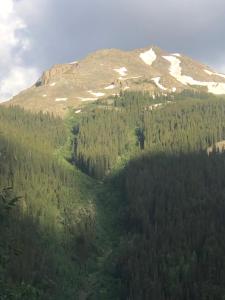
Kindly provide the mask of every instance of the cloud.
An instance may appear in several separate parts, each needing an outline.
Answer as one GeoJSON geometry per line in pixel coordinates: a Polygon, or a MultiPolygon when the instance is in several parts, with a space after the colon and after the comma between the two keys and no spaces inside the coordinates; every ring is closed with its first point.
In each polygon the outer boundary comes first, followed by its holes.
{"type": "Polygon", "coordinates": [[[11,0],[5,0],[0,2],[0,68],[1,72],[0,79],[0,100],[3,101],[9,99],[14,95],[18,93],[20,90],[25,88],[32,84],[38,77],[39,72],[37,68],[29,66],[25,67],[24,58],[24,54],[31,49],[31,44],[29,38],[27,34],[27,27],[25,21],[16,13],[15,8],[15,3],[11,0]]]}
{"type": "Polygon", "coordinates": [[[225,41],[224,37],[225,23],[225,0],[181,0],[154,0],[69,0],[0,0],[0,98],[6,95],[12,95],[18,92],[19,86],[9,80],[20,72],[24,88],[33,83],[34,78],[42,71],[57,63],[62,63],[81,59],[89,53],[102,48],[117,48],[128,50],[149,46],[153,44],[172,52],[180,52],[212,66],[220,71],[224,70],[225,62],[225,41]]]}
{"type": "Polygon", "coordinates": [[[181,52],[206,63],[215,66],[221,61],[225,61],[225,42],[223,38],[225,26],[225,0],[200,0],[196,1],[192,0],[168,0],[90,0],[53,0],[20,0],[17,5],[20,13],[25,19],[32,34],[32,42],[35,47],[35,52],[30,52],[26,59],[31,63],[38,61],[39,66],[44,69],[55,63],[61,63],[82,58],[92,51],[103,48],[120,48],[126,50],[148,46],[153,44],[170,51],[181,52]]]}
{"type": "Polygon", "coordinates": [[[9,72],[5,78],[1,81],[0,90],[0,96],[3,100],[10,99],[12,95],[14,95],[18,92],[26,88],[37,80],[37,70],[34,68],[28,68],[24,67],[14,66],[9,72]]]}

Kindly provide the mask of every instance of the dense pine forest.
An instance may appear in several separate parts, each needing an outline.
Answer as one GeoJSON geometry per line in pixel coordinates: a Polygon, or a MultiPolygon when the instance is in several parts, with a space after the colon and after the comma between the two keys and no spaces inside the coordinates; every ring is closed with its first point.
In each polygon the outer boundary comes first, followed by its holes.
{"type": "Polygon", "coordinates": [[[67,155],[67,142],[69,134],[62,120],[42,113],[34,115],[17,108],[0,109],[0,174],[1,192],[0,196],[1,230],[1,238],[0,251],[1,255],[0,282],[0,299],[71,299],[78,298],[78,293],[82,288],[83,283],[82,278],[87,273],[85,269],[95,236],[95,204],[93,200],[94,196],[95,185],[92,180],[81,174],[62,157],[67,155]]]}
{"type": "Polygon", "coordinates": [[[210,145],[212,145],[217,141],[223,140],[225,134],[224,130],[225,120],[224,118],[225,106],[224,100],[202,94],[194,93],[187,91],[178,96],[150,98],[148,94],[136,93],[127,93],[116,99],[109,106],[103,106],[101,102],[90,112],[82,119],[79,128],[76,128],[75,142],[75,157],[79,166],[85,171],[91,175],[100,178],[131,158],[139,154],[141,149],[153,153],[163,152],[168,153],[186,152],[204,150],[210,145]]]}
{"type": "Polygon", "coordinates": [[[224,299],[225,291],[225,243],[223,237],[225,233],[225,155],[212,154],[208,157],[206,153],[190,153],[177,155],[171,154],[145,155],[131,162],[126,169],[124,181],[126,204],[125,214],[123,218],[125,231],[123,240],[121,244],[121,254],[118,265],[125,284],[122,299],[172,299],[196,300],[201,299],[224,299]]]}
{"type": "Polygon", "coordinates": [[[82,109],[82,113],[76,114],[72,109],[64,120],[45,113],[32,114],[16,107],[0,108],[0,224],[1,237],[0,244],[0,299],[25,300],[69,299],[88,300],[210,300],[225,300],[225,154],[216,150],[216,143],[225,140],[225,99],[208,94],[185,91],[177,95],[151,97],[148,93],[133,92],[95,102],[82,109]],[[213,151],[206,151],[211,146],[213,151]]]}

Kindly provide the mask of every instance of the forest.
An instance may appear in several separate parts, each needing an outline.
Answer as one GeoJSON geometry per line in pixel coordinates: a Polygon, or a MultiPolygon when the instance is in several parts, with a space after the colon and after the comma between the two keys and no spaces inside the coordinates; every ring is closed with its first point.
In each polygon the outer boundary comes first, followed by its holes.
{"type": "Polygon", "coordinates": [[[208,94],[202,94],[186,91],[181,94],[169,97],[158,96],[155,100],[146,93],[126,93],[117,98],[109,105],[102,105],[102,100],[80,120],[80,124],[76,126],[74,132],[75,138],[74,157],[79,167],[87,173],[97,178],[101,178],[115,170],[124,165],[129,159],[134,158],[141,152],[156,153],[176,153],[183,152],[185,153],[202,150],[206,150],[208,146],[213,145],[215,142],[223,140],[225,135],[224,127],[225,123],[224,115],[225,111],[225,101],[212,95],[210,98],[208,94]]]}
{"type": "Polygon", "coordinates": [[[66,156],[66,145],[69,134],[62,120],[49,115],[39,114],[34,115],[17,108],[0,108],[0,172],[1,194],[0,213],[5,217],[1,219],[1,238],[0,299],[72,299],[82,287],[82,278],[95,235],[95,205],[93,199],[92,180],[82,175],[65,160],[61,158],[61,151],[66,156]]]}
{"type": "Polygon", "coordinates": [[[197,92],[185,91],[176,95],[151,97],[148,93],[134,92],[122,93],[118,96],[95,102],[82,109],[79,115],[71,109],[65,119],[42,113],[33,114],[17,107],[0,108],[0,229],[1,233],[0,248],[0,299],[33,300],[62,300],[67,299],[90,300],[225,300],[225,154],[214,147],[217,142],[225,140],[225,98],[197,92]],[[208,154],[207,147],[212,147],[213,151],[208,154]]]}

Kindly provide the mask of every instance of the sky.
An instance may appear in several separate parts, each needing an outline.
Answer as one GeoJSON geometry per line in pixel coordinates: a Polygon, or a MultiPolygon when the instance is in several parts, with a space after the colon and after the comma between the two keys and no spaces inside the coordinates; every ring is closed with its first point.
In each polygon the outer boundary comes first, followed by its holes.
{"type": "Polygon", "coordinates": [[[81,0],[0,0],[0,100],[6,100],[34,83],[46,69],[57,63],[63,63],[81,59],[91,52],[104,48],[117,48],[125,50],[130,50],[155,45],[165,50],[173,52],[180,52],[209,65],[221,72],[225,72],[225,0],[219,0],[81,0]]]}

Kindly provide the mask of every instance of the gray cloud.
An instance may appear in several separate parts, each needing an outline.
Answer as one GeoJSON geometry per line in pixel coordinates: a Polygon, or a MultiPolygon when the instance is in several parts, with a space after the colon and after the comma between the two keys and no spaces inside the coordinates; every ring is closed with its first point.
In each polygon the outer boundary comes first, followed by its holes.
{"type": "Polygon", "coordinates": [[[124,49],[130,49],[155,44],[169,50],[180,51],[217,66],[225,58],[223,53],[225,49],[225,39],[223,39],[223,32],[225,28],[225,21],[224,17],[225,9],[225,2],[222,0],[200,0],[196,1],[192,0],[115,0],[111,1],[99,0],[86,0],[82,1],[64,0],[46,0],[48,3],[47,12],[45,12],[44,22],[32,24],[32,18],[30,21],[36,44],[35,48],[39,48],[39,52],[43,65],[48,65],[57,61],[61,62],[68,60],[82,57],[94,50],[101,48],[116,47],[124,49]]]}
{"type": "Polygon", "coordinates": [[[34,67],[40,72],[55,63],[61,63],[81,59],[91,52],[101,48],[118,48],[126,50],[148,46],[153,44],[169,51],[181,52],[217,68],[225,71],[225,41],[224,37],[225,21],[225,0],[181,0],[74,0],[18,0],[14,2],[16,13],[26,24],[26,36],[29,40],[31,45],[30,50],[19,54],[25,67],[34,67]]]}

